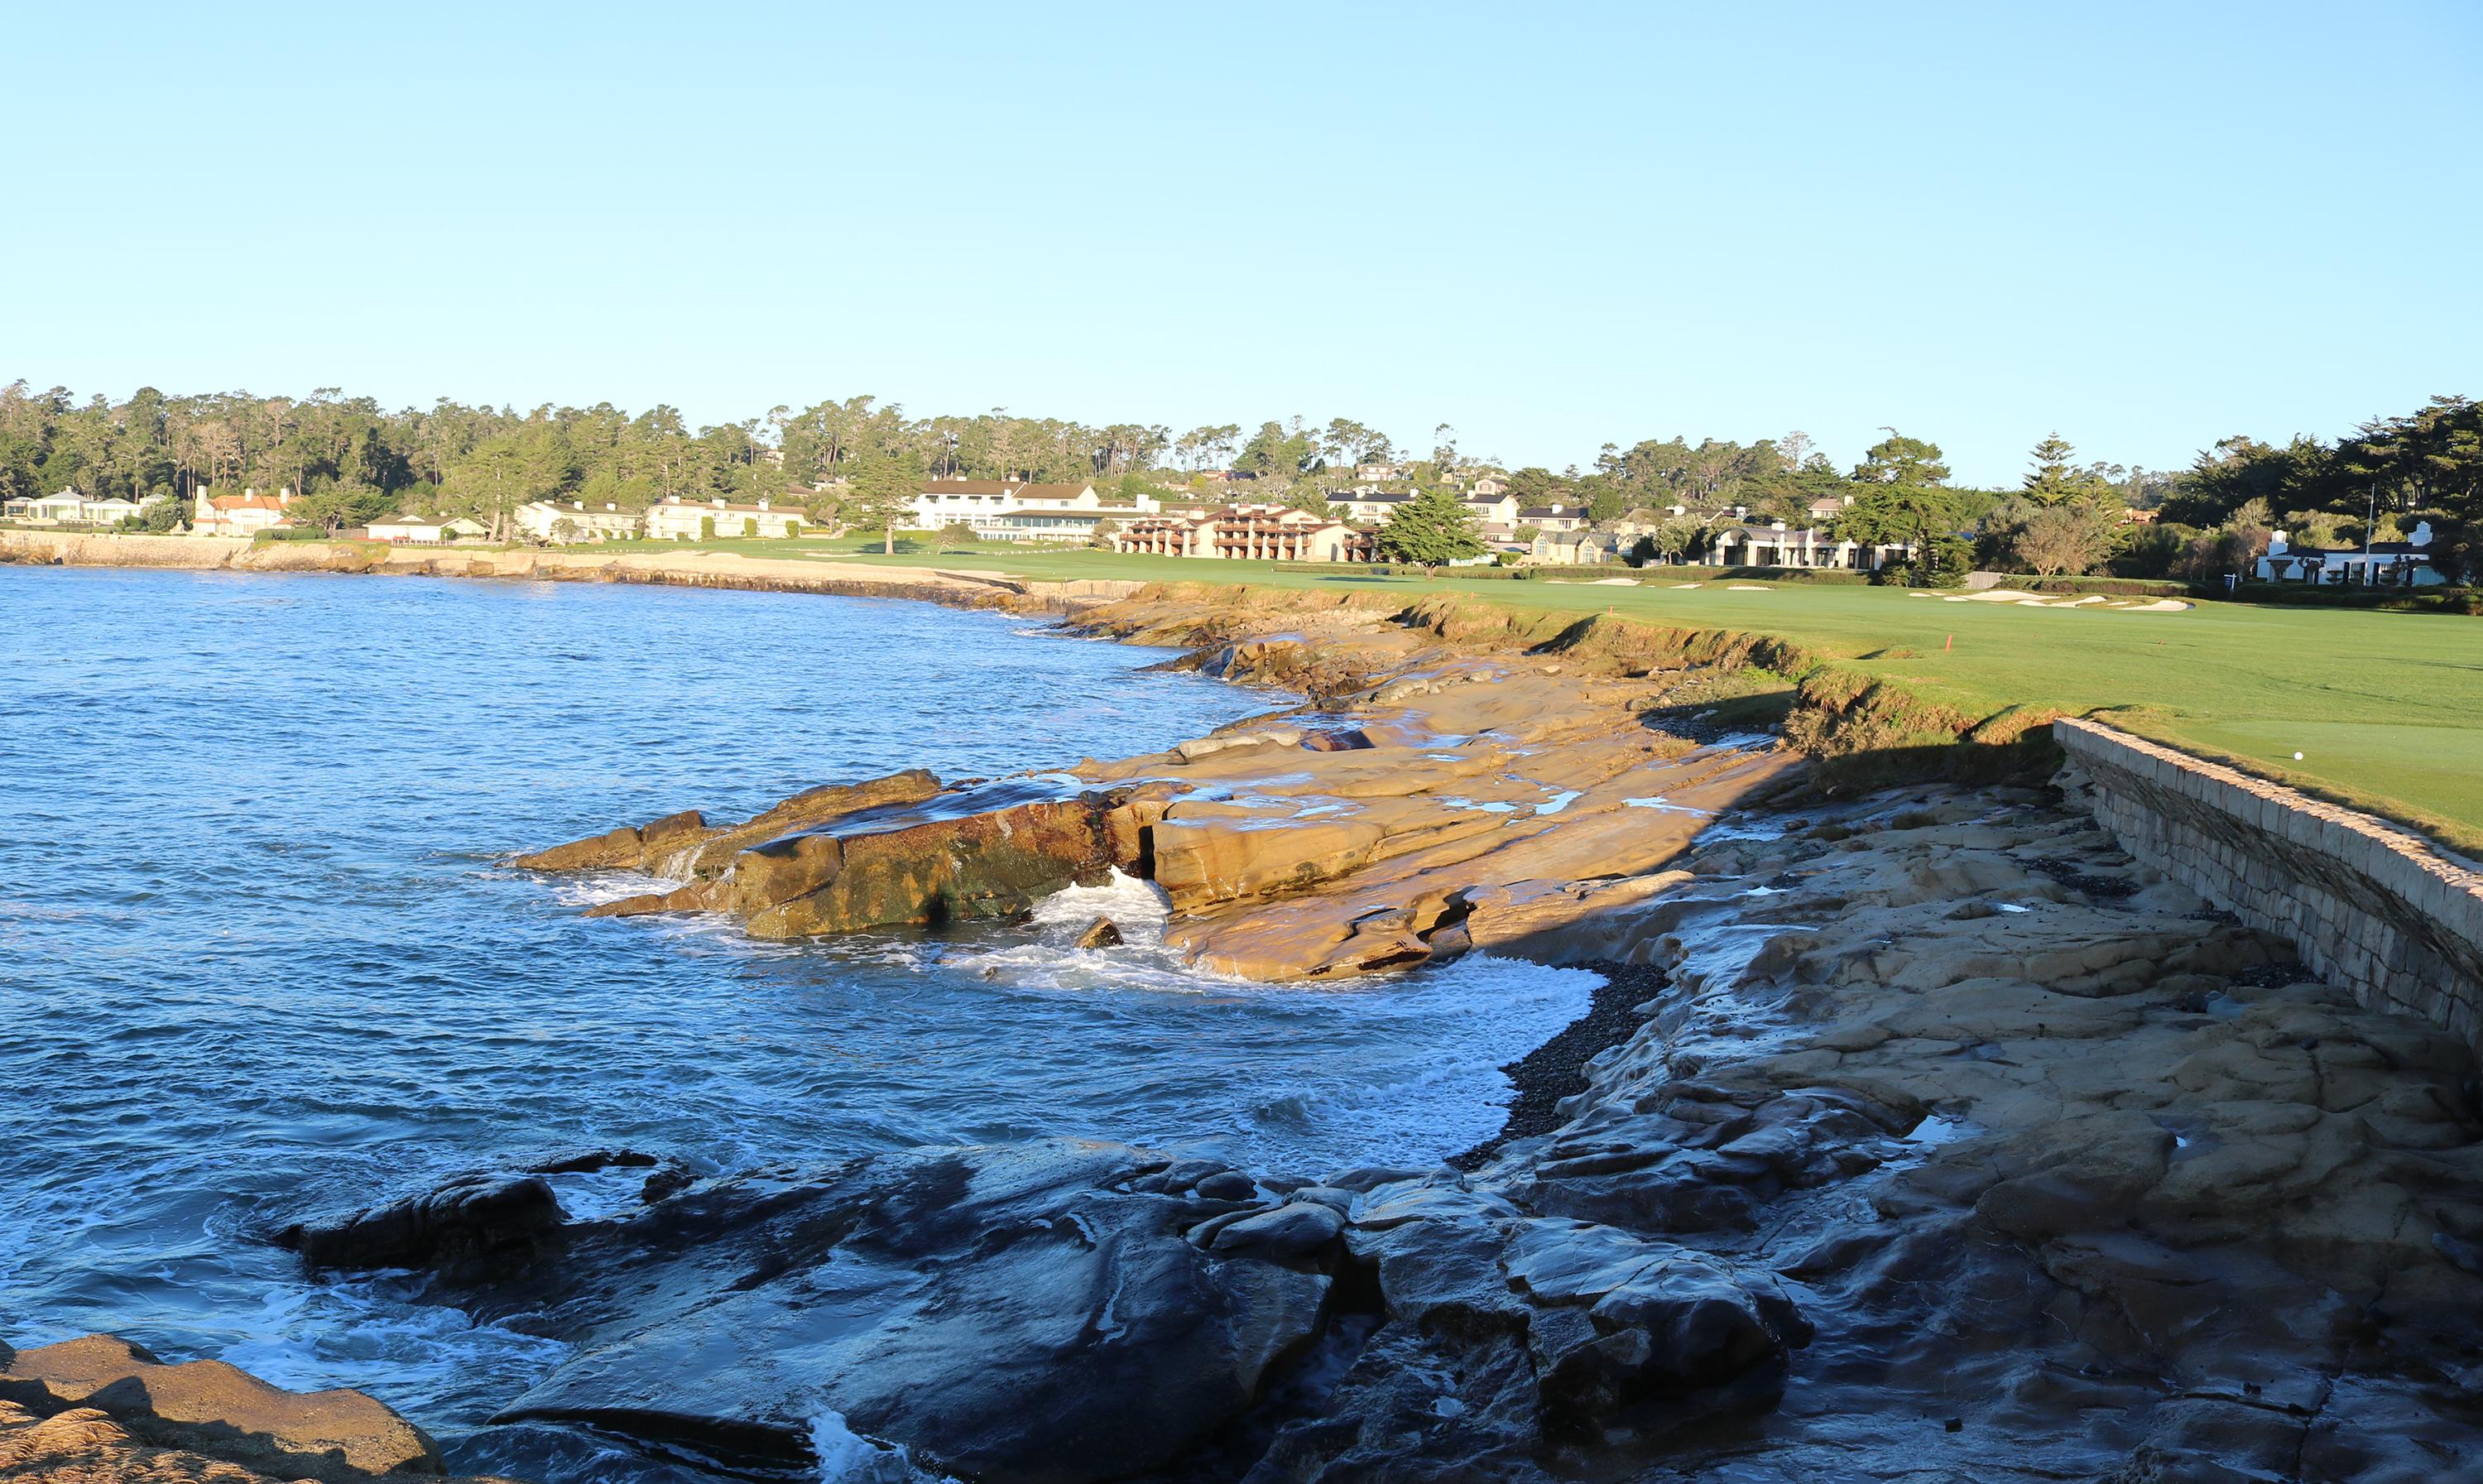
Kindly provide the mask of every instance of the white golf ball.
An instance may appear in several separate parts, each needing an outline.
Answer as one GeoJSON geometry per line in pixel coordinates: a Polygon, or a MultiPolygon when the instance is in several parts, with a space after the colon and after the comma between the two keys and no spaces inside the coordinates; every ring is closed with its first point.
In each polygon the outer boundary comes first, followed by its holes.
{"type": "Polygon", "coordinates": [[[2304,760],[2305,755],[2301,752],[2295,752],[2292,755],[2295,760],[2304,760]]]}

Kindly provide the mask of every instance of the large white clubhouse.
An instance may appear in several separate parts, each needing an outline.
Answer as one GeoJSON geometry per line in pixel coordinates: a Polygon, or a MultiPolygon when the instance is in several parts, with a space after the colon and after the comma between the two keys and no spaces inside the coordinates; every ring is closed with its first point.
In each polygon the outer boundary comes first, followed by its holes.
{"type": "Polygon", "coordinates": [[[992,541],[1089,540],[1104,520],[1119,522],[1157,513],[1162,508],[1154,497],[1142,495],[1134,501],[1106,500],[1091,483],[1052,483],[940,479],[923,482],[915,497],[916,524],[930,531],[960,523],[974,530],[978,539],[992,541]]]}

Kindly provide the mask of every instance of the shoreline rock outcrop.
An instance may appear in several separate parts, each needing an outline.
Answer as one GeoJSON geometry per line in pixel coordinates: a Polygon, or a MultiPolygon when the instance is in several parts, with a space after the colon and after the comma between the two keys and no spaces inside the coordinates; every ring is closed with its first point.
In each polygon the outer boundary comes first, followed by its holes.
{"type": "MultiPolygon", "coordinates": [[[[228,1484],[309,1480],[336,1484],[448,1484],[438,1447],[421,1430],[377,1399],[349,1389],[300,1394],[271,1386],[219,1360],[165,1364],[144,1348],[113,1336],[94,1336],[18,1351],[0,1343],[0,1478],[102,1484],[123,1481],[203,1479],[228,1484]]],[[[496,1484],[478,1476],[461,1484],[496,1484]]]]}
{"type": "Polygon", "coordinates": [[[520,1277],[442,1295],[478,1312],[552,1316],[581,1357],[509,1416],[625,1418],[655,1402],[648,1356],[706,1354],[700,1293],[843,1306],[832,1344],[743,1315],[732,1365],[678,1391],[737,1426],[761,1391],[787,1416],[831,1401],[855,1431],[975,1479],[1245,1479],[1254,1484],[1704,1476],[1763,1480],[1858,1478],[2417,1481],[2483,1473],[2483,1126],[2471,1052],[2447,1029],[2366,1011],[2304,972],[2284,941],[2246,929],[2127,856],[2053,788],[1895,790],[1700,843],[1652,890],[1516,939],[1551,959],[1600,963],[1638,1001],[1602,1003],[1503,1136],[1446,1166],[1283,1176],[1086,1146],[1101,1176],[1010,1183],[985,1172],[1057,1159],[1031,1146],[912,1153],[821,1174],[781,1171],[701,1184],[574,1241],[520,1277]],[[1085,1348],[1108,1330],[1239,1355],[1182,1327],[1203,1313],[1259,1334],[1252,1311],[1188,1286],[1246,1262],[1312,1277],[1249,1383],[1153,1418],[1113,1454],[999,1420],[1021,1393],[1070,1418],[1135,1408],[1161,1361],[1099,1365],[1085,1348]],[[1030,1312],[1016,1295],[1043,1293],[1046,1341],[1006,1346],[1012,1364],[1095,1381],[1095,1391],[949,1391],[921,1368],[951,1353],[927,1339],[856,1340],[931,1290],[834,1286],[892,1253],[937,1272],[942,1313],[1030,1312]],[[897,1374],[962,1402],[934,1418],[888,1399],[897,1374]]]}
{"type": "Polygon", "coordinates": [[[2445,1028],[2363,1010],[2263,935],[2135,861],[2039,773],[1977,788],[1914,785],[1834,802],[1798,794],[1794,756],[1704,716],[1749,652],[1615,637],[1538,653],[1471,614],[1407,623],[1391,604],[1198,604],[1170,594],[1093,609],[1091,631],[1194,647],[1173,664],[1309,698],[1160,754],[953,790],[921,774],[802,795],[735,827],[682,814],[529,857],[534,868],[636,870],[683,884],[603,911],[733,911],[762,934],[1006,914],[1056,883],[1116,869],[1152,877],[1177,909],[1164,938],[1199,964],[1280,982],[1417,967],[1474,951],[1599,967],[1615,992],[1529,1067],[1502,1134],[1438,1167],[1270,1173],[1084,1139],[920,1151],[696,1179],[666,1168],[624,1215],[571,1222],[527,1161],[287,1231],[321,1266],[427,1269],[437,1299],[575,1347],[494,1420],[695,1451],[752,1476],[815,1470],[822,1418],[887,1464],[1001,1484],[1483,1484],[1681,1477],[1744,1481],[2085,1479],[2109,1484],[2396,1484],[2483,1477],[2483,1113],[2471,1050],[2445,1028]]]}
{"type": "Polygon", "coordinates": [[[1389,970],[1560,935],[1672,886],[1652,874],[1722,810],[1789,783],[1802,764],[1762,733],[1698,736],[1687,718],[1661,705],[1680,677],[1639,655],[1536,658],[1405,626],[1394,607],[1334,603],[1306,617],[1293,608],[1226,610],[1150,601],[1098,607],[1074,626],[1107,633],[1137,623],[1132,642],[1222,639],[1175,662],[1236,680],[1307,690],[1310,702],[1158,753],[944,792],[922,773],[799,794],[745,824],[716,828],[693,811],[517,858],[522,869],[634,869],[683,883],[589,909],[595,916],[698,911],[732,913],[753,936],[776,939],[1008,915],[1047,891],[1120,870],[1161,888],[1175,914],[1164,941],[1199,968],[1278,983],[1389,970]],[[1289,637],[1232,642],[1234,635],[1280,622],[1297,627],[1289,637]]]}

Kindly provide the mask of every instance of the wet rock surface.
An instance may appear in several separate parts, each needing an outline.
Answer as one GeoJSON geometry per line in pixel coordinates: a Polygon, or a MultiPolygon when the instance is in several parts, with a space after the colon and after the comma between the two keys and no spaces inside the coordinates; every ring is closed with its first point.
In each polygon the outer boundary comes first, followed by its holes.
{"type": "Polygon", "coordinates": [[[934,1151],[660,1187],[628,1218],[543,1230],[516,1190],[526,1169],[608,1153],[550,1154],[317,1229],[406,1262],[412,1234],[446,1232],[442,1298],[578,1345],[575,1356],[501,1414],[503,1427],[589,1428],[761,1473],[806,1468],[814,1420],[830,1413],[886,1457],[976,1480],[1730,1479],[2452,1479],[2483,1471],[2483,1158],[2470,1053],[2446,1031],[2365,1011],[2294,968],[2289,952],[2132,863],[2084,817],[2041,792],[1948,790],[1883,796],[1702,845],[1553,948],[1608,975],[1590,1014],[1512,1070],[1518,1097],[1501,1138],[1447,1166],[1340,1170],[1313,1179],[1081,1141],[934,1151]]]}
{"type": "Polygon", "coordinates": [[[1663,702],[1696,690],[1678,655],[1526,655],[1339,601],[1329,615],[1217,608],[1152,598],[1088,613],[1092,632],[1209,647],[1179,663],[1313,698],[1156,756],[1081,765],[1111,864],[1153,875],[1177,908],[1167,938],[1202,966],[1276,981],[1409,968],[1473,950],[1597,967],[1610,981],[1588,1017],[1510,1070],[1517,1095],[1501,1136],[1441,1167],[1279,1175],[1093,1144],[937,1151],[656,1190],[629,1220],[563,1228],[510,1267],[441,1265],[454,1301],[580,1341],[579,1357],[508,1410],[510,1425],[693,1430],[714,1449],[794,1467],[821,1411],[924,1465],[976,1479],[1224,1481],[1640,1479],[2408,1481],[2483,1478],[2483,1119],[2470,1049],[2442,1028],[2366,1011],[2300,969],[2289,947],[2141,865],[2039,778],[1983,790],[1921,787],[1711,823],[1786,789],[1800,764],[1758,739],[1695,731],[1663,702]]]}

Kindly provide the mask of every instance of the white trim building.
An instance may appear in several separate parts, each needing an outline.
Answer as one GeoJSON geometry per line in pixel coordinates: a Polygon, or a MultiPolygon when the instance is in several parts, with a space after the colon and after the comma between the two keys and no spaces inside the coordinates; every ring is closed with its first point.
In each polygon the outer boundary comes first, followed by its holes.
{"type": "Polygon", "coordinates": [[[371,539],[395,543],[438,543],[487,535],[488,531],[479,523],[467,518],[445,518],[398,516],[370,522],[366,529],[371,539]]]}
{"type": "Polygon", "coordinates": [[[583,500],[536,500],[520,507],[512,515],[517,525],[533,539],[560,543],[596,542],[635,539],[646,522],[640,515],[621,511],[617,503],[603,502],[600,509],[590,509],[583,500]],[[559,528],[565,520],[570,528],[565,534],[559,528]]]}
{"type": "Polygon", "coordinates": [[[291,525],[287,513],[292,496],[288,490],[274,496],[259,496],[254,489],[246,489],[240,496],[202,494],[197,504],[191,534],[200,536],[250,537],[260,531],[291,525]]]}
{"type": "Polygon", "coordinates": [[[985,541],[1090,540],[1104,520],[1123,522],[1161,513],[1161,505],[1153,496],[1141,496],[1134,502],[1108,501],[1099,494],[1092,483],[1045,483],[939,479],[922,482],[914,497],[917,529],[935,530],[952,524],[964,524],[985,541]]]}
{"type": "MultiPolygon", "coordinates": [[[[1384,521],[1421,490],[1390,491],[1359,489],[1341,492],[1331,501],[1360,521],[1384,521]]],[[[1517,522],[1518,505],[1515,495],[1505,491],[1487,496],[1458,494],[1458,503],[1481,523],[1512,529],[1517,522]]]]}
{"type": "Polygon", "coordinates": [[[168,496],[156,495],[135,501],[115,495],[96,500],[84,495],[72,486],[49,496],[7,502],[0,515],[45,523],[107,525],[143,513],[149,507],[163,502],[168,496]]]}
{"type": "Polygon", "coordinates": [[[1912,545],[1900,543],[1871,545],[1834,539],[1817,528],[1791,531],[1783,521],[1764,525],[1732,525],[1716,532],[1709,547],[1710,565],[1728,567],[1836,569],[1869,571],[1894,561],[1908,560],[1913,553],[1912,545]]]}
{"type": "Polygon", "coordinates": [[[2259,581],[2293,581],[2312,584],[2426,586],[2445,584],[2446,579],[2432,564],[2428,549],[2434,536],[2429,522],[2423,520],[2406,542],[2370,543],[2363,548],[2333,549],[2291,546],[2284,531],[2274,532],[2268,550],[2256,563],[2255,574],[2259,581]]]}
{"type": "Polygon", "coordinates": [[[684,501],[677,494],[648,508],[644,517],[645,536],[651,540],[692,541],[721,539],[781,538],[802,535],[806,530],[824,534],[807,523],[801,508],[780,507],[764,497],[751,504],[732,503],[717,495],[707,501],[684,501]]]}

